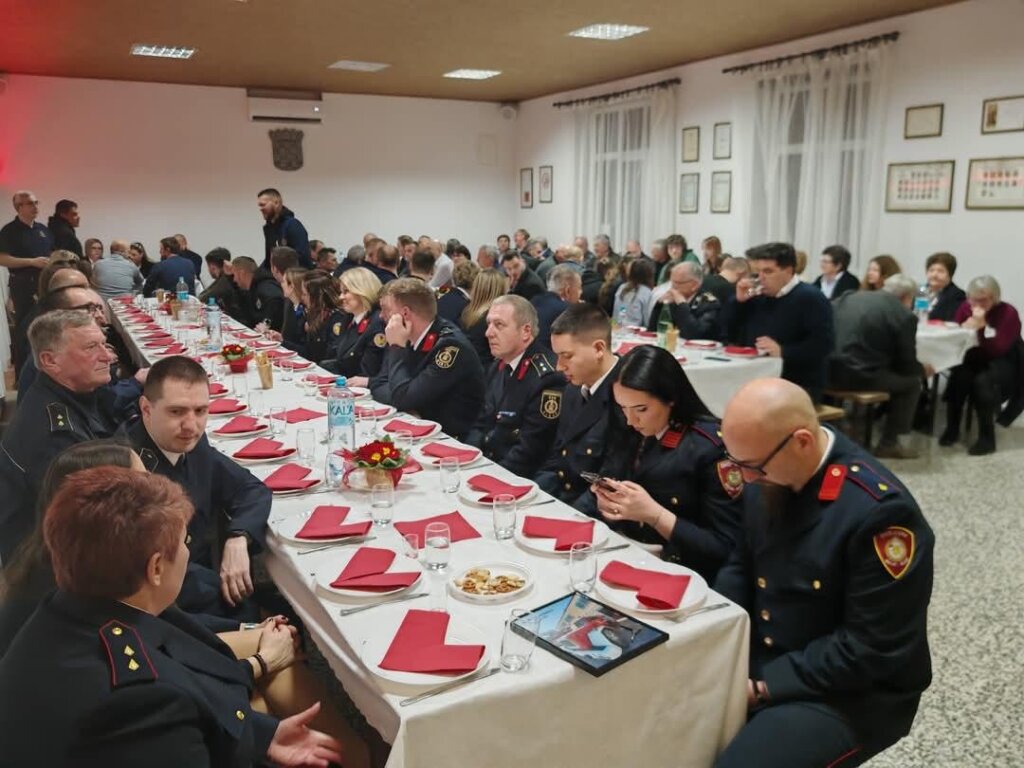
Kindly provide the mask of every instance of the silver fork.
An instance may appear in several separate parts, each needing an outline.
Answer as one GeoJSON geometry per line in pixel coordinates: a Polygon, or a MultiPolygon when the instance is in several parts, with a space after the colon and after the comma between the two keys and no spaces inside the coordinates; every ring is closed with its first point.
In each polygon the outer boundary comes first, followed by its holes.
{"type": "Polygon", "coordinates": [[[729,606],[729,603],[724,602],[701,607],[673,618],[672,619],[674,622],[679,623],[689,618],[702,613],[709,612],[724,608],[729,606]]]}
{"type": "Polygon", "coordinates": [[[487,678],[501,671],[501,666],[496,666],[479,673],[444,684],[416,696],[404,699],[399,702],[399,706],[404,707],[414,704],[436,695],[444,693],[470,683],[487,678]]]}

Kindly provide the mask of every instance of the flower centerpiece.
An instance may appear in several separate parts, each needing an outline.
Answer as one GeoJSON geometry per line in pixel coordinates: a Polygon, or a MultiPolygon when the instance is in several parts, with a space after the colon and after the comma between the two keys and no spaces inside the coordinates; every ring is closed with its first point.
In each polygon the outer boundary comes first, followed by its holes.
{"type": "Polygon", "coordinates": [[[244,373],[247,369],[249,362],[252,358],[252,354],[245,345],[234,343],[230,343],[223,346],[220,353],[230,368],[233,373],[244,373]]]}
{"type": "Polygon", "coordinates": [[[376,440],[359,447],[354,452],[343,448],[339,453],[345,460],[345,469],[343,481],[347,487],[352,487],[352,474],[361,475],[367,489],[388,480],[396,487],[399,482],[408,458],[406,452],[396,447],[389,436],[380,440],[376,440]]]}

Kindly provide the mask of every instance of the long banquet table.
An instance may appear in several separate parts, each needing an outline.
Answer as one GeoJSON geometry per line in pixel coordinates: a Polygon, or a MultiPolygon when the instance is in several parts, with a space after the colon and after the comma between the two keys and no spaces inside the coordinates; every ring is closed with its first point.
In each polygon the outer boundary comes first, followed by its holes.
{"type": "MultiPolygon", "coordinates": [[[[311,573],[327,568],[350,547],[331,548],[307,555],[296,554],[310,545],[297,545],[278,534],[282,527],[320,504],[342,504],[353,508],[346,522],[368,519],[368,495],[358,491],[333,491],[274,497],[265,563],[275,583],[305,623],[309,633],[358,708],[392,747],[388,768],[435,768],[439,766],[553,766],[624,765],[708,767],[745,721],[749,624],[747,615],[735,605],[687,618],[635,615],[669,634],[669,640],[601,677],[593,677],[538,647],[524,673],[500,673],[406,708],[398,701],[426,689],[387,681],[374,674],[362,660],[383,626],[397,625],[407,609],[435,607],[445,586],[444,577],[424,575],[431,596],[412,602],[383,606],[342,618],[338,609],[368,601],[364,599],[347,600],[318,589],[311,573]]],[[[539,554],[511,541],[495,540],[489,508],[475,508],[442,492],[436,470],[429,468],[404,476],[396,490],[395,521],[413,520],[458,509],[482,537],[453,543],[447,576],[480,562],[509,561],[529,568],[535,585],[522,596],[501,605],[474,605],[449,594],[446,600],[453,625],[470,626],[485,637],[491,666],[498,664],[503,623],[511,608],[534,608],[570,592],[565,557],[539,554]]],[[[276,378],[273,389],[263,391],[264,408],[280,405],[326,411],[326,404],[304,389],[296,375],[290,383],[276,378]]],[[[549,502],[533,510],[522,504],[519,513],[568,518],[580,515],[560,502],[549,502]]],[[[140,362],[151,362],[138,336],[115,312],[115,322],[140,362]]],[[[313,427],[321,438],[326,430],[326,417],[287,426],[282,441],[292,447],[298,427],[313,427]]],[[[401,549],[395,528],[374,528],[372,546],[401,549]]],[[[652,556],[635,546],[625,552],[601,555],[598,566],[627,554],[635,565],[652,556]]],[[[247,440],[217,440],[213,445],[229,454],[247,440]]],[[[516,477],[492,464],[480,470],[510,482],[516,477]]],[[[322,473],[327,447],[319,442],[313,471],[322,473]]],[[[244,374],[249,392],[259,388],[255,372],[244,374]]],[[[276,467],[272,464],[250,467],[261,478],[276,467]]],[[[704,604],[726,602],[711,590],[704,604]]],[[[368,438],[371,427],[359,424],[359,439],[368,438]]],[[[608,544],[627,541],[612,532],[608,544]]],[[[550,498],[540,492],[530,504],[550,498]]],[[[463,468],[462,481],[476,469],[463,468]]],[[[211,417],[211,429],[224,422],[211,417]]]]}

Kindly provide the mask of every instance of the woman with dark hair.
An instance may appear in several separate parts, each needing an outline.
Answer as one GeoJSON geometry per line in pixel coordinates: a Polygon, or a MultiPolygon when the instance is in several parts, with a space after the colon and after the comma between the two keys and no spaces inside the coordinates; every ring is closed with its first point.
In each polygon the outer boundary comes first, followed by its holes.
{"type": "Polygon", "coordinates": [[[144,278],[148,277],[154,265],[154,263],[149,259],[144,245],[140,242],[132,242],[129,247],[128,255],[130,260],[138,267],[144,278]]]}
{"type": "Polygon", "coordinates": [[[965,291],[952,282],[957,266],[957,258],[949,252],[939,252],[931,255],[926,261],[926,278],[930,298],[929,313],[929,320],[954,321],[954,316],[967,298],[965,291]]]}
{"type": "Polygon", "coordinates": [[[647,259],[636,259],[629,263],[626,273],[626,281],[616,290],[612,318],[620,325],[640,326],[646,328],[652,304],[654,274],[652,263],[647,259]]]}
{"type": "Polygon", "coordinates": [[[305,307],[305,343],[302,355],[307,359],[317,363],[326,359],[333,359],[336,354],[338,344],[349,317],[340,309],[338,289],[333,277],[315,270],[304,281],[302,287],[302,303],[305,307]]]}
{"type": "Polygon", "coordinates": [[[861,283],[861,290],[871,291],[880,290],[887,279],[893,275],[902,273],[900,266],[892,256],[886,255],[880,255],[870,260],[864,279],[861,283]]]}
{"type": "Polygon", "coordinates": [[[634,434],[620,445],[611,448],[600,475],[606,478],[590,487],[591,493],[584,496],[581,508],[592,516],[598,511],[622,533],[641,542],[663,545],[662,556],[691,568],[711,582],[732,551],[741,520],[743,481],[739,470],[727,459],[716,421],[705,415],[707,411],[677,360],[667,351],[649,344],[635,348],[624,357],[612,392],[634,434]]]}
{"type": "Polygon", "coordinates": [[[88,238],[83,245],[84,258],[91,263],[95,262],[103,258],[104,250],[104,246],[102,241],[96,238],[88,238]]]}

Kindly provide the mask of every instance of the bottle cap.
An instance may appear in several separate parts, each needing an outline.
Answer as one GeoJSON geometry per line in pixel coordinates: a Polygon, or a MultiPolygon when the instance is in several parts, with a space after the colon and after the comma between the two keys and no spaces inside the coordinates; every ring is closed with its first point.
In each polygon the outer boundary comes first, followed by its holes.
{"type": "Polygon", "coordinates": [[[347,383],[347,378],[344,376],[338,376],[335,382],[335,386],[340,387],[345,387],[347,383]]]}

